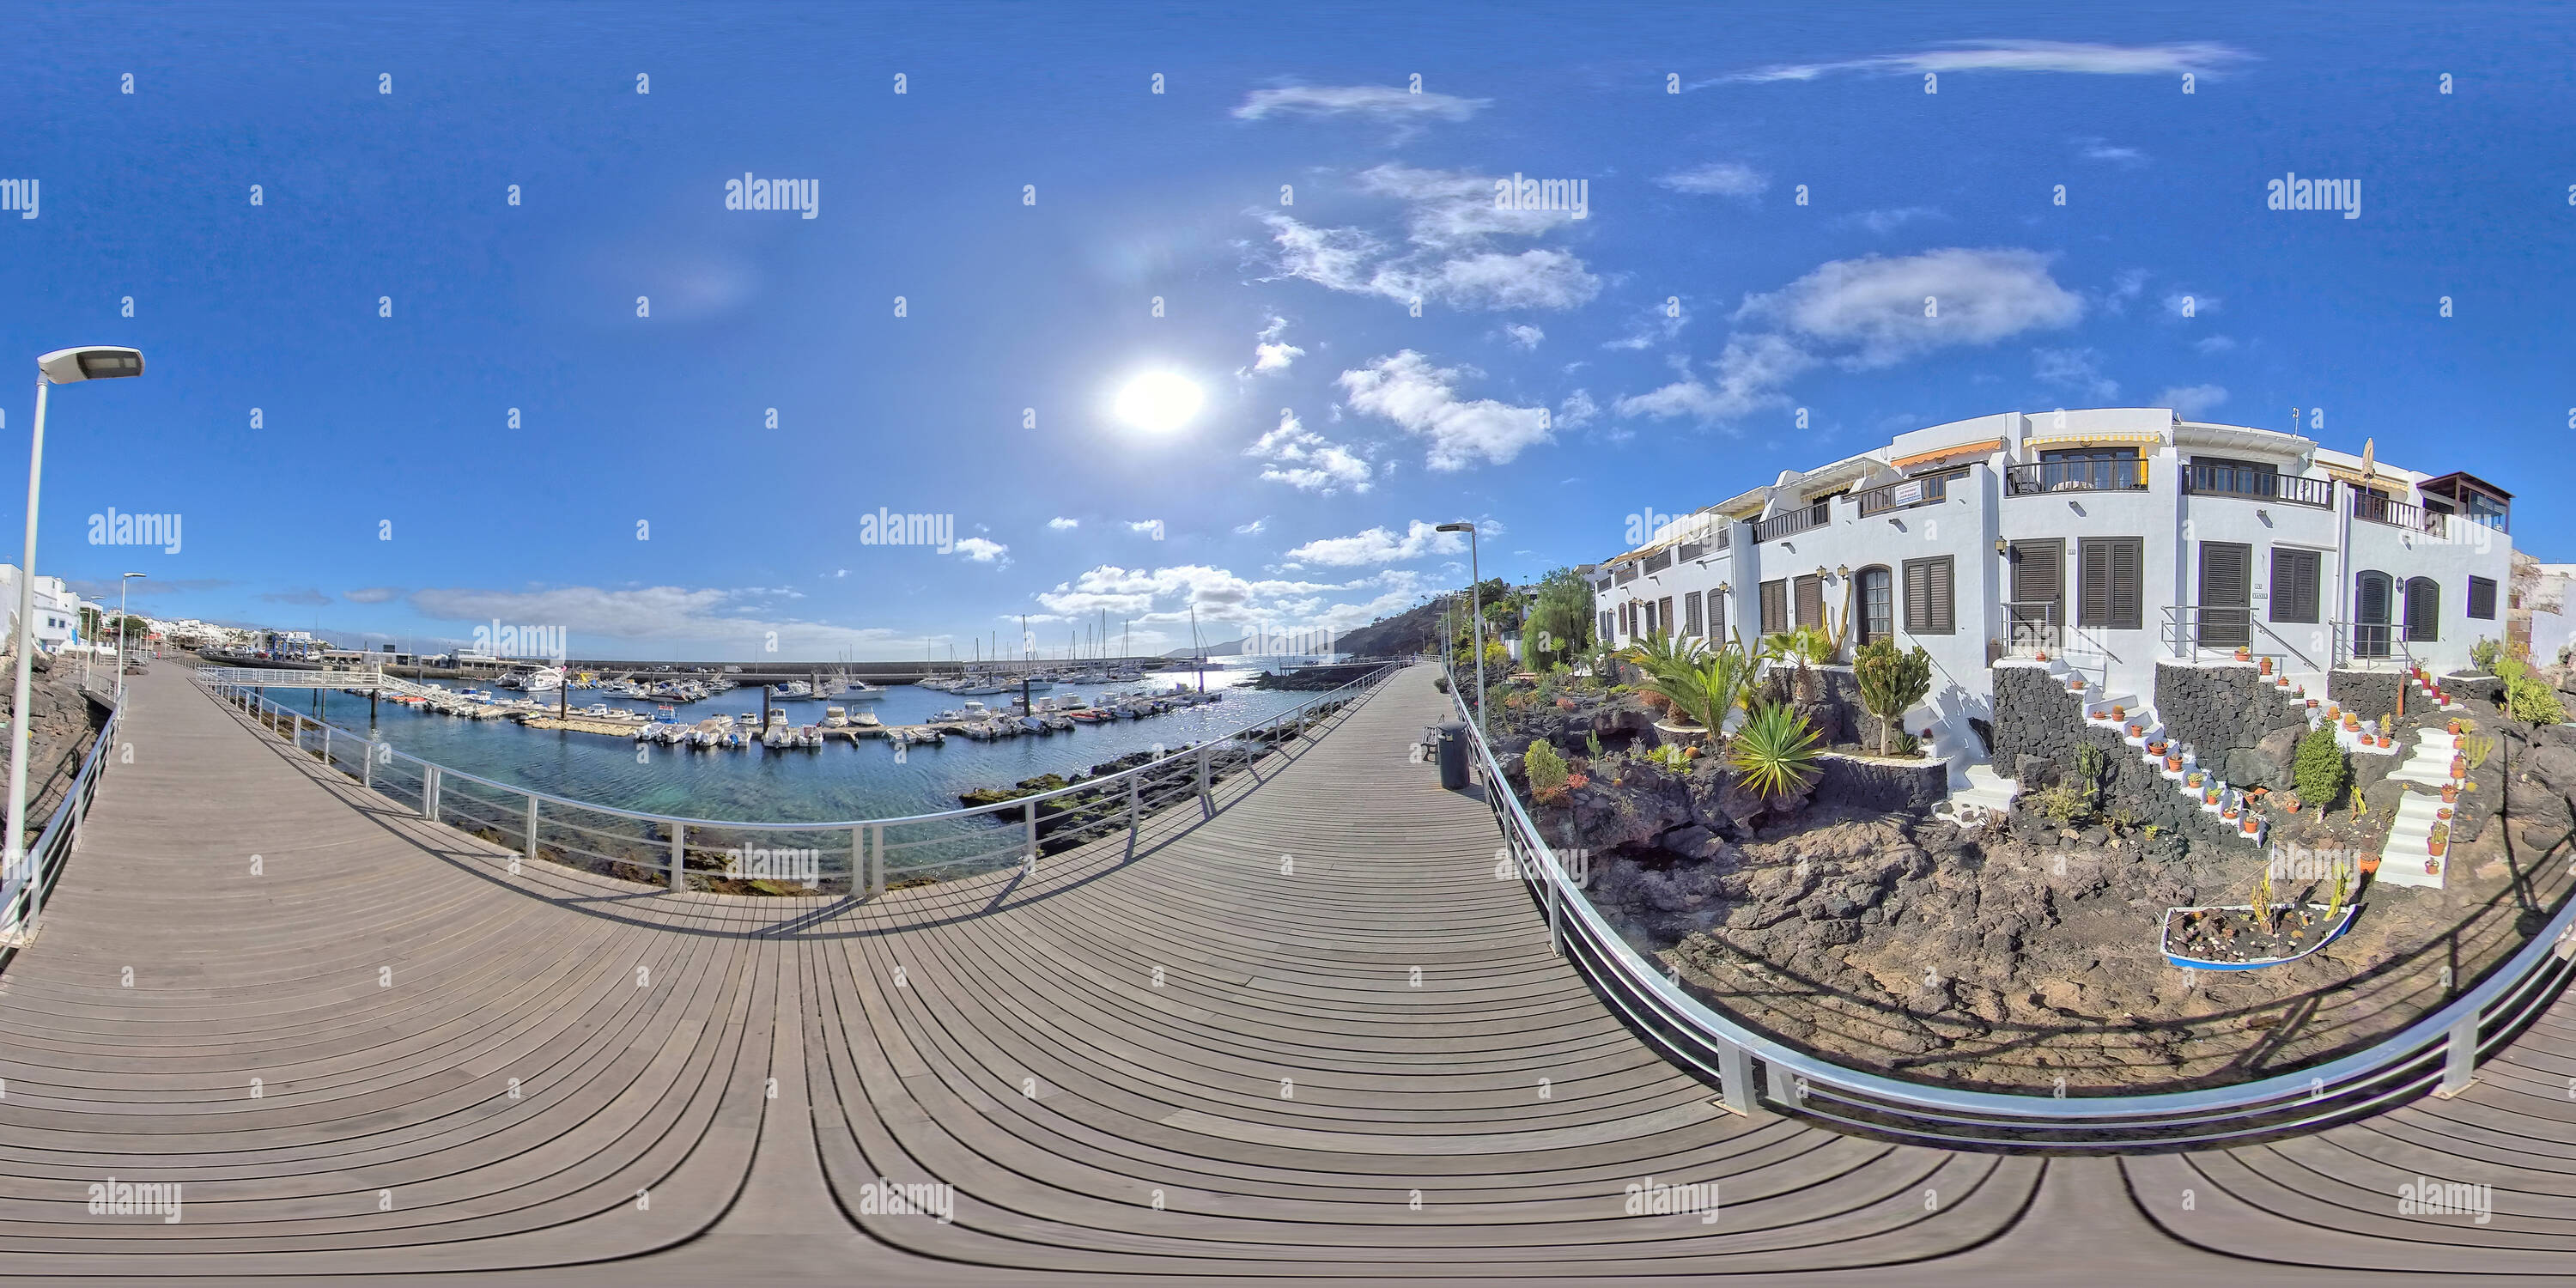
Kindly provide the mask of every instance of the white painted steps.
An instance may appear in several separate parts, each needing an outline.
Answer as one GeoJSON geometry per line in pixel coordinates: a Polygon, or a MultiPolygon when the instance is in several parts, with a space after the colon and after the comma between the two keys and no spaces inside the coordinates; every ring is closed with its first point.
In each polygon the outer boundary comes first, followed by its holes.
{"type": "MultiPolygon", "coordinates": [[[[2445,889],[2452,855],[2445,853],[2433,874],[2423,870],[2429,857],[2425,843],[2443,805],[2437,793],[2413,790],[2411,786],[2402,795],[2381,852],[2381,866],[2373,881],[2382,884],[2445,889]]],[[[2444,731],[2423,728],[2407,760],[2389,776],[2402,782],[2436,788],[2451,783],[2450,764],[2457,751],[2458,738],[2444,731]]]]}

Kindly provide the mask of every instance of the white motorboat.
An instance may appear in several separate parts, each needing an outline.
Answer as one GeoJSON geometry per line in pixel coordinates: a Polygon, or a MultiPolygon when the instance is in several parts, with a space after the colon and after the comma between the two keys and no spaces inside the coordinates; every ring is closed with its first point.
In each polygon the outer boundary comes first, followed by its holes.
{"type": "Polygon", "coordinates": [[[811,685],[801,681],[791,681],[771,686],[771,695],[774,700],[805,700],[814,696],[811,685]]]}
{"type": "Polygon", "coordinates": [[[843,706],[826,706],[823,724],[824,728],[837,729],[847,727],[849,723],[847,711],[843,706]]]}
{"type": "Polygon", "coordinates": [[[863,680],[851,679],[841,696],[848,702],[878,701],[883,699],[888,692],[885,688],[869,684],[863,680]]]}
{"type": "Polygon", "coordinates": [[[882,727],[882,722],[876,714],[862,711],[851,714],[848,719],[849,725],[854,728],[873,728],[882,727]]]}

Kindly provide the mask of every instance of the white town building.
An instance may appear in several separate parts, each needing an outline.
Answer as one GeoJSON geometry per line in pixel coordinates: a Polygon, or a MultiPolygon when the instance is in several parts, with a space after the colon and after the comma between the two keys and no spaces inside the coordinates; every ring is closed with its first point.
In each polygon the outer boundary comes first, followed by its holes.
{"type": "Polygon", "coordinates": [[[2156,664],[2232,657],[2240,647],[2322,692],[2327,671],[2408,666],[2465,670],[2472,641],[2506,637],[2504,589],[2512,577],[2508,492],[2464,473],[2430,475],[2332,449],[2297,434],[2184,420],[2167,408],[1996,414],[1906,433],[1881,448],[1777,479],[1658,526],[1651,539],[1599,565],[1592,578],[1599,631],[1619,645],[1656,633],[1748,641],[1803,625],[1848,628],[1846,648],[1883,636],[1925,648],[1935,665],[1932,695],[1903,721],[1912,731],[1931,727],[1956,773],[1981,756],[1969,721],[1992,721],[1993,663],[2046,651],[2109,692],[2153,693],[2156,664]]]}
{"type": "MultiPolygon", "coordinates": [[[[39,575],[34,580],[34,610],[30,625],[31,637],[39,651],[52,653],[81,640],[82,600],[67,588],[62,578],[39,575]]],[[[0,612],[0,623],[6,623],[10,640],[14,641],[20,592],[18,567],[0,564],[0,604],[5,604],[5,612],[0,612]]]]}

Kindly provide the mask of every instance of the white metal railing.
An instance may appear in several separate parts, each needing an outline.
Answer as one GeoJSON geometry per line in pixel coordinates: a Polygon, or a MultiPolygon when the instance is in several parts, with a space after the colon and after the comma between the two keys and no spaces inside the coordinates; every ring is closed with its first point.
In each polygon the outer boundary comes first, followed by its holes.
{"type": "Polygon", "coordinates": [[[1100,778],[991,804],[896,817],[822,822],[768,822],[706,819],[605,806],[507,784],[425,760],[270,701],[250,688],[204,675],[210,691],[365,788],[438,821],[518,850],[521,855],[678,890],[698,888],[691,880],[774,880],[824,893],[882,894],[889,878],[971,873],[1018,865],[1033,873],[1042,855],[1126,831],[1132,854],[1142,825],[1163,808],[1196,798],[1205,817],[1218,810],[1217,785],[1239,771],[1261,782],[1261,762],[1275,751],[1293,758],[1334,716],[1397,669],[1390,664],[1266,719],[1100,778]]]}
{"type": "Polygon", "coordinates": [[[5,966],[32,934],[46,902],[76,843],[121,724],[122,710],[120,706],[100,728],[66,792],[15,869],[0,872],[0,966],[5,966]]]}
{"type": "Polygon", "coordinates": [[[1524,810],[1481,732],[1466,721],[1477,770],[1515,867],[1546,916],[1555,946],[1639,1035],[1683,1067],[1720,1086],[1722,1103],[1744,1114],[1761,1113],[1766,1105],[1864,1130],[1949,1146],[2076,1151],[2227,1142],[2317,1128],[2397,1105],[2429,1089],[2450,1093],[2466,1087],[2482,1054],[2507,1042],[2557,994],[2576,952],[2576,898],[2569,898],[2515,954],[2454,1001],[2365,1049],[2302,1069],[2237,1084],[2171,1092],[2102,1096],[1972,1091],[1858,1071],[1765,1036],[1685,992],[1675,977],[1646,960],[1591,904],[1524,810]],[[1765,1067],[1761,1083],[1753,1079],[1756,1060],[1765,1067]]]}
{"type": "Polygon", "coordinates": [[[197,670],[201,683],[249,688],[315,688],[388,693],[405,696],[427,696],[441,691],[376,670],[331,670],[288,668],[204,667],[197,670]]]}

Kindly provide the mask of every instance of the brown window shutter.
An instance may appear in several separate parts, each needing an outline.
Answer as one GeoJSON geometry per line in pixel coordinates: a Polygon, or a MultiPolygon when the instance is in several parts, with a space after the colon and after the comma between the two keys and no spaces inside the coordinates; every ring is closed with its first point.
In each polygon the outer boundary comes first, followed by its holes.
{"type": "Polygon", "coordinates": [[[1659,618],[1663,634],[1677,634],[1677,623],[1673,612],[1674,602],[1671,597],[1662,597],[1659,602],[1659,618]]]}
{"type": "Polygon", "coordinates": [[[2497,584],[2494,580],[2471,576],[2467,616],[2478,620],[2493,620],[2496,615],[2496,594],[2497,584]]]}
{"type": "Polygon", "coordinates": [[[1944,556],[1932,561],[1930,594],[1931,612],[1931,634],[1955,634],[1954,565],[1952,557],[1944,556]]]}
{"type": "Polygon", "coordinates": [[[2110,600],[2108,625],[2111,629],[2138,630],[2143,628],[2143,588],[2142,584],[2143,538],[2115,538],[2108,543],[2110,570],[2110,600]]]}
{"type": "Polygon", "coordinates": [[[1811,573],[1794,578],[1795,600],[1795,625],[1801,628],[1822,625],[1822,580],[1811,573]]]}
{"type": "Polygon", "coordinates": [[[1926,569],[1920,561],[1909,561],[1903,565],[1903,622],[1905,631],[1910,634],[1928,634],[1929,613],[1926,569]]]}
{"type": "Polygon", "coordinates": [[[1787,630],[1787,584],[1785,580],[1764,581],[1760,587],[1760,631],[1766,636],[1787,630]]]}
{"type": "Polygon", "coordinates": [[[2321,559],[2319,551],[2274,547],[2271,595],[2271,620],[2286,623],[2314,623],[2319,620],[2321,559]]]}
{"type": "Polygon", "coordinates": [[[2080,577],[2078,625],[2082,627],[2109,627],[2112,621],[2111,544],[2103,539],[2085,538],[2079,544],[2079,573],[2080,577]]]}

